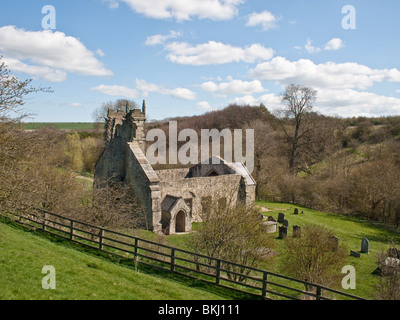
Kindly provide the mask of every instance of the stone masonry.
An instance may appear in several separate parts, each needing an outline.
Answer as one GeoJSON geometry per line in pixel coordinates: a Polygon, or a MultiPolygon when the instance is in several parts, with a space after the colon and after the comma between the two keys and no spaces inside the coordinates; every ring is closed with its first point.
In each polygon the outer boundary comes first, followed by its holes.
{"type": "Polygon", "coordinates": [[[206,163],[200,163],[190,168],[180,169],[154,170],[145,155],[146,145],[144,126],[146,119],[146,106],[144,101],[141,109],[127,110],[109,110],[106,120],[105,141],[105,149],[96,166],[95,179],[95,186],[103,187],[113,180],[122,181],[130,185],[143,205],[148,227],[158,233],[172,234],[191,231],[192,222],[201,221],[201,213],[205,206],[209,206],[211,202],[223,199],[236,202],[241,201],[249,205],[254,204],[256,183],[242,163],[229,163],[219,157],[213,157],[206,163]],[[214,164],[216,160],[220,160],[218,164],[214,164]]]}

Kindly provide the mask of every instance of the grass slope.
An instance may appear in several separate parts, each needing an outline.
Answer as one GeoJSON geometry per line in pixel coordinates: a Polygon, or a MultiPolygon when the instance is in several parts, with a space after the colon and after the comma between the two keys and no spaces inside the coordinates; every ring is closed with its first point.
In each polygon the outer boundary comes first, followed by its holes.
{"type": "Polygon", "coordinates": [[[226,299],[226,297],[210,292],[158,275],[136,272],[131,269],[95,256],[53,242],[48,239],[4,223],[0,223],[0,300],[52,300],[76,299],[81,300],[129,300],[203,300],[226,299]],[[56,290],[44,290],[41,283],[44,276],[41,272],[44,265],[51,265],[55,267],[56,273],[56,290]]]}
{"type": "MultiPolygon", "coordinates": [[[[257,204],[271,211],[263,212],[263,216],[272,216],[277,220],[279,211],[284,213],[289,223],[288,236],[292,236],[293,225],[303,226],[309,224],[317,224],[332,230],[342,244],[347,248],[349,253],[351,249],[357,252],[361,251],[361,242],[364,237],[369,240],[370,254],[361,254],[361,258],[356,258],[349,255],[347,259],[347,264],[355,267],[356,271],[356,290],[348,290],[348,293],[367,298],[374,299],[375,287],[378,283],[379,277],[373,274],[377,267],[377,256],[383,250],[387,250],[391,244],[400,244],[400,233],[382,225],[342,215],[326,213],[296,205],[259,201],[257,204]],[[300,213],[297,215],[293,214],[294,208],[298,208],[300,213]]],[[[269,261],[267,267],[270,271],[274,271],[279,273],[282,262],[279,254],[269,261]]],[[[284,241],[277,239],[275,241],[275,251],[282,252],[285,250],[284,241]]],[[[271,236],[276,238],[277,234],[271,236]]]]}

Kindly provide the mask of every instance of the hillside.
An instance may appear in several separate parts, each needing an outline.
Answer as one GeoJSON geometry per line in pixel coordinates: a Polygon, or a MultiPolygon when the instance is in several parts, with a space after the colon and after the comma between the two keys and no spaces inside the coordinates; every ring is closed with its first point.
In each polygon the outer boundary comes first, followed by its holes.
{"type": "Polygon", "coordinates": [[[0,222],[0,300],[94,300],[199,300],[230,299],[218,294],[203,290],[192,283],[181,283],[160,275],[152,275],[141,272],[136,272],[131,269],[75,249],[70,248],[5,223],[0,222]],[[41,284],[44,276],[41,272],[44,265],[51,265],[55,267],[56,273],[56,290],[44,290],[41,284]]]}

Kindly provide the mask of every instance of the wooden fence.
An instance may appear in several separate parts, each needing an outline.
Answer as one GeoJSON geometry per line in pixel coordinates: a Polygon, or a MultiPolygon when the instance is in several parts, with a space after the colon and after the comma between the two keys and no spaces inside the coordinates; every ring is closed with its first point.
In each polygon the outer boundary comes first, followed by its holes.
{"type": "Polygon", "coordinates": [[[0,213],[4,217],[20,223],[62,238],[126,259],[132,260],[136,267],[141,264],[197,279],[220,286],[257,296],[263,299],[313,299],[317,300],[348,299],[365,300],[359,297],[316,284],[309,283],[279,274],[211,257],[139,238],[134,236],[92,225],[49,212],[41,210],[35,212],[28,215],[23,215],[12,213],[0,213]],[[312,292],[303,290],[306,284],[308,288],[313,288],[312,292]]]}

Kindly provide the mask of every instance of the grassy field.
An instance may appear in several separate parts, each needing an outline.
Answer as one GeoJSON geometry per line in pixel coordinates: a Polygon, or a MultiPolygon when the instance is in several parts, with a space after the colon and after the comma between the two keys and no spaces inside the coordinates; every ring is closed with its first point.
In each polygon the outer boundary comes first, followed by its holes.
{"type": "MultiPolygon", "coordinates": [[[[292,235],[293,225],[303,226],[309,224],[317,224],[332,230],[335,235],[339,240],[347,249],[349,253],[347,260],[347,264],[355,267],[356,271],[356,290],[349,290],[349,293],[368,298],[374,298],[375,291],[375,287],[378,283],[379,277],[373,274],[377,267],[377,256],[383,250],[387,250],[391,243],[400,244],[400,232],[387,228],[382,225],[356,219],[348,216],[326,213],[291,204],[287,204],[264,202],[258,202],[258,205],[272,211],[262,212],[266,216],[272,216],[277,220],[279,212],[285,213],[285,217],[289,222],[288,236],[292,235]],[[361,258],[350,257],[350,249],[360,253],[361,247],[361,240],[366,237],[369,241],[369,254],[361,254],[361,258]],[[298,208],[300,213],[297,215],[293,214],[294,208],[298,208]]],[[[279,255],[270,260],[268,264],[268,269],[279,272],[282,262],[279,255]]],[[[281,253],[284,249],[284,241],[276,239],[275,244],[275,250],[281,253]]]]}
{"type": "MultiPolygon", "coordinates": [[[[233,299],[226,292],[222,294],[209,289],[203,290],[203,287],[180,281],[173,281],[172,275],[169,279],[162,275],[157,275],[141,272],[137,273],[133,270],[115,263],[72,249],[25,231],[0,223],[0,299],[160,299],[189,299],[233,299]],[[41,285],[41,268],[45,265],[53,265],[57,271],[57,290],[42,290],[41,285]]],[[[400,241],[400,233],[380,225],[341,215],[326,213],[296,205],[258,201],[257,205],[266,209],[263,216],[273,216],[276,220],[279,212],[285,213],[285,217],[289,222],[289,237],[292,235],[292,225],[304,226],[308,224],[318,224],[331,229],[348,251],[352,250],[359,252],[361,248],[361,240],[365,237],[370,241],[370,254],[361,254],[361,258],[348,256],[346,264],[354,266],[356,270],[356,289],[347,291],[348,293],[373,300],[379,279],[374,273],[377,267],[377,255],[394,243],[398,245],[400,241]],[[299,215],[293,214],[294,208],[299,208],[299,215]]],[[[272,272],[281,273],[283,261],[281,253],[285,250],[285,241],[277,239],[278,233],[270,235],[273,241],[274,249],[278,254],[258,267],[272,272]]],[[[165,239],[169,245],[184,248],[191,234],[171,235],[165,239]]],[[[153,240],[157,237],[152,232],[143,230],[139,236],[153,240]]],[[[192,228],[196,229],[197,223],[192,228]]]]}
{"type": "MultiPolygon", "coordinates": [[[[400,244],[400,234],[398,231],[389,229],[380,224],[360,220],[346,216],[326,213],[296,205],[289,204],[258,201],[257,205],[265,208],[270,211],[263,212],[264,217],[272,216],[277,220],[279,211],[284,213],[289,223],[288,236],[292,236],[292,231],[293,225],[304,226],[308,224],[317,224],[332,230],[339,240],[347,249],[349,253],[347,260],[347,264],[355,267],[356,271],[356,289],[345,291],[348,293],[370,299],[375,299],[374,295],[376,291],[375,287],[379,280],[378,276],[373,274],[377,267],[377,256],[383,250],[387,250],[391,243],[400,244]],[[370,250],[370,254],[361,254],[361,258],[350,257],[350,251],[351,249],[357,252],[361,251],[361,241],[365,237],[369,240],[370,250]],[[293,214],[294,208],[298,208],[300,213],[297,215],[293,214]]],[[[271,272],[282,273],[282,266],[283,262],[282,255],[278,254],[259,267],[271,272]]],[[[167,237],[170,245],[180,246],[184,246],[187,239],[191,235],[175,235],[167,237]]],[[[285,251],[285,242],[277,238],[279,234],[275,233],[270,235],[273,240],[274,250],[279,253],[285,251]]]]}
{"type": "Polygon", "coordinates": [[[41,127],[51,127],[51,126],[64,130],[89,130],[94,129],[94,123],[86,122],[88,123],[80,122],[49,122],[39,122],[35,123],[23,123],[23,125],[24,129],[29,130],[33,130],[37,129],[41,127]]]}
{"type": "Polygon", "coordinates": [[[62,300],[66,299],[91,300],[116,300],[215,300],[232,299],[232,296],[224,296],[203,284],[192,281],[187,282],[177,281],[164,275],[150,274],[134,270],[91,254],[74,249],[14,226],[0,222],[0,300],[62,300]],[[51,265],[55,267],[56,273],[56,290],[43,290],[42,285],[42,280],[45,275],[40,272],[45,265],[51,265]]]}

